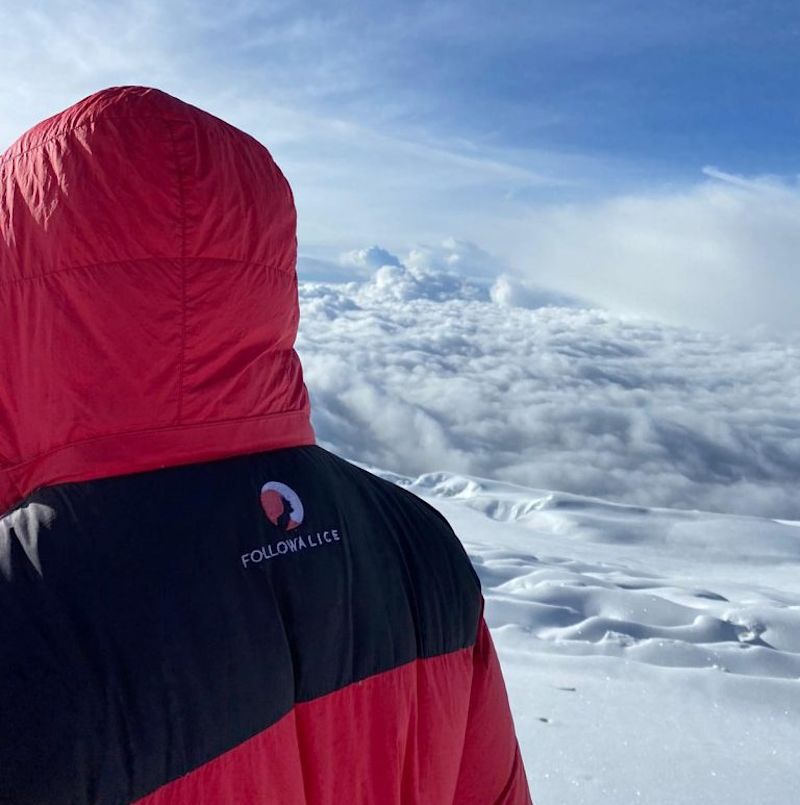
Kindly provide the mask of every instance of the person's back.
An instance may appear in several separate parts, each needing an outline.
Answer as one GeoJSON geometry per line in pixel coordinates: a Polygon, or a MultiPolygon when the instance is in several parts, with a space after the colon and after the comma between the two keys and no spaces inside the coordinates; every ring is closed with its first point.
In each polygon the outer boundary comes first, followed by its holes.
{"type": "Polygon", "coordinates": [[[0,299],[3,347],[0,357],[0,512],[0,677],[0,803],[15,803],[353,803],[530,803],[498,661],[482,613],[480,586],[463,549],[443,517],[417,497],[315,446],[299,361],[292,348],[297,326],[294,212],[289,186],[262,146],[232,127],[159,91],[119,87],[97,94],[35,128],[9,150],[0,163],[0,299]]]}

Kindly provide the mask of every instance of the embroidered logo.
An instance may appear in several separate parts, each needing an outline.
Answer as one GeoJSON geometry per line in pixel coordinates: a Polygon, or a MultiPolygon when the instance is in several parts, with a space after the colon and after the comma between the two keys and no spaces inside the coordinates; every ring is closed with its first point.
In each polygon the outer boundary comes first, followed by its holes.
{"type": "Polygon", "coordinates": [[[284,556],[342,542],[342,535],[339,528],[303,533],[296,533],[295,537],[287,534],[302,524],[304,517],[304,508],[300,498],[294,490],[285,484],[275,481],[264,483],[260,493],[260,503],[267,518],[276,528],[285,533],[282,538],[259,546],[241,555],[241,561],[244,568],[284,556]]]}
{"type": "Polygon", "coordinates": [[[260,502],[265,514],[272,524],[283,531],[290,531],[298,527],[303,522],[304,512],[302,503],[296,492],[285,484],[275,481],[270,481],[263,485],[260,495],[260,502]]]}

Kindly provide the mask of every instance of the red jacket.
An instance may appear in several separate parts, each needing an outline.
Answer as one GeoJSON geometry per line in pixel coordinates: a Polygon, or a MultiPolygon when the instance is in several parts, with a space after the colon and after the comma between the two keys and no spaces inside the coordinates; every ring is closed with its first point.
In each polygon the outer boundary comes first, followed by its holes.
{"type": "Polygon", "coordinates": [[[531,802],[498,663],[484,619],[479,583],[461,546],[443,517],[414,496],[316,447],[301,367],[293,347],[298,323],[295,212],[290,186],[263,146],[237,128],[157,90],[125,86],[99,92],[29,130],[0,159],[0,514],[0,742],[0,803],[28,803],[365,803],[520,803],[531,802]]]}

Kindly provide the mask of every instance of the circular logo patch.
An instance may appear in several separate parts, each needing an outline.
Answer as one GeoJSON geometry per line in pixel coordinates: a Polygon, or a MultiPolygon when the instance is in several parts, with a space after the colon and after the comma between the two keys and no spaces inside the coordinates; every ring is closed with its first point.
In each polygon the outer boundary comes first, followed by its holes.
{"type": "Polygon", "coordinates": [[[268,519],[277,527],[285,531],[289,531],[297,527],[302,523],[304,512],[302,503],[298,495],[288,486],[278,481],[271,481],[264,484],[261,491],[260,500],[263,509],[268,519]]]}

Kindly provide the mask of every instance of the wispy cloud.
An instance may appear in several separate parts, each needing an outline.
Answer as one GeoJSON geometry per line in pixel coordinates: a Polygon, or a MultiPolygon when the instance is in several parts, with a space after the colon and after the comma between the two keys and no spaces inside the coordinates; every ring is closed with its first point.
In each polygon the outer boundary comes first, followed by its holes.
{"type": "Polygon", "coordinates": [[[545,206],[532,211],[511,241],[516,254],[528,260],[521,273],[588,297],[612,309],[639,313],[704,328],[721,328],[740,332],[759,325],[780,332],[800,330],[795,304],[800,295],[800,227],[800,183],[772,177],[749,179],[708,168],[705,179],[686,189],[625,195],[593,203],[545,206]]]}
{"type": "Polygon", "coordinates": [[[545,148],[515,149],[472,141],[469,130],[453,130],[435,111],[436,102],[425,89],[424,79],[413,83],[392,74],[398,52],[407,60],[413,50],[413,31],[425,29],[430,21],[423,7],[418,18],[397,9],[386,23],[375,8],[345,6],[322,10],[283,4],[229,3],[224,15],[207,5],[131,0],[112,8],[90,0],[74,3],[53,0],[20,13],[0,4],[0,24],[6,38],[0,51],[0,67],[13,91],[0,97],[0,143],[8,143],[32,124],[104,86],[125,83],[153,84],[212,111],[255,135],[270,148],[293,183],[299,203],[302,243],[313,252],[332,254],[368,239],[394,243],[468,233],[473,226],[503,214],[522,196],[582,185],[587,172],[603,170],[598,161],[545,148]]]}

